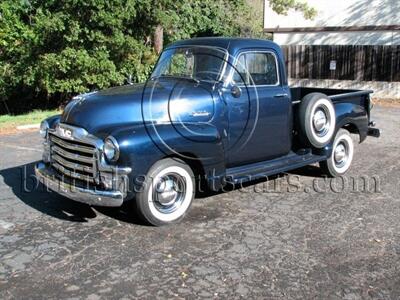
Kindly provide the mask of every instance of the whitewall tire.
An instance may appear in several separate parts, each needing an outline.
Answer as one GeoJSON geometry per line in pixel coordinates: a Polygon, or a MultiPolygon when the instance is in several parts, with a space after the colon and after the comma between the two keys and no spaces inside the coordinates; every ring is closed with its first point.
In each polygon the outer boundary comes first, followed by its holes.
{"type": "Polygon", "coordinates": [[[320,166],[323,171],[328,175],[332,177],[336,177],[344,175],[350,167],[353,159],[354,153],[354,143],[349,132],[341,128],[336,135],[333,145],[332,150],[332,154],[330,158],[326,161],[320,162],[320,166]]]}
{"type": "Polygon", "coordinates": [[[303,98],[300,104],[298,115],[299,123],[299,129],[300,138],[304,144],[312,146],[316,148],[323,148],[331,142],[335,131],[336,123],[336,116],[334,107],[331,100],[326,95],[319,93],[311,93],[303,98]]]}
{"type": "Polygon", "coordinates": [[[183,219],[186,213],[189,209],[195,194],[195,182],[193,173],[190,167],[182,161],[178,159],[169,158],[158,161],[151,167],[147,175],[141,192],[137,193],[136,198],[136,202],[139,213],[149,223],[156,226],[160,226],[178,222],[183,219]]]}

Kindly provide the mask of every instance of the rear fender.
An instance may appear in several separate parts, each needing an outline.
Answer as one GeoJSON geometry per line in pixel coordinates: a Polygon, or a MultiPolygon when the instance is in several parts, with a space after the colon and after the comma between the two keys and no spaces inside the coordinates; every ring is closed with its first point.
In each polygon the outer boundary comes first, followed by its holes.
{"type": "Polygon", "coordinates": [[[364,141],[367,136],[368,132],[368,121],[369,119],[368,112],[364,106],[352,103],[335,103],[336,119],[336,133],[339,129],[344,128],[349,129],[350,132],[354,133],[358,133],[360,138],[360,142],[364,141]]]}
{"type": "MultiPolygon", "coordinates": [[[[335,136],[339,129],[344,128],[348,130],[352,133],[359,134],[360,142],[364,141],[367,136],[368,132],[368,119],[369,121],[368,113],[364,106],[359,105],[352,103],[334,103],[336,116],[336,130],[334,136],[335,136]]],[[[334,139],[324,148],[316,150],[316,154],[323,155],[327,157],[331,157],[333,147],[334,139]]]]}

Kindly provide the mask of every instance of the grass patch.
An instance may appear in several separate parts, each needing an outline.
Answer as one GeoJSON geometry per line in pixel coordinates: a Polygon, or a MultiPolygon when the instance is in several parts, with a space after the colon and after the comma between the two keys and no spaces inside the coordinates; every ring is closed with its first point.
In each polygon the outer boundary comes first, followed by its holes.
{"type": "Polygon", "coordinates": [[[20,115],[1,115],[0,118],[0,129],[10,128],[14,128],[17,126],[31,124],[35,124],[39,123],[44,119],[50,116],[55,115],[60,113],[60,111],[58,110],[36,110],[29,113],[20,115]]]}

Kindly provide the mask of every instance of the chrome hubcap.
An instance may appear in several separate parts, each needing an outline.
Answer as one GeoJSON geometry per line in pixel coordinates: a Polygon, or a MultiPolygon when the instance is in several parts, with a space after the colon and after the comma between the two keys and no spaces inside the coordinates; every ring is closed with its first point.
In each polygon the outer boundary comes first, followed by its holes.
{"type": "Polygon", "coordinates": [[[341,143],[339,143],[336,147],[334,152],[334,156],[335,164],[339,167],[343,166],[346,163],[348,156],[347,150],[345,144],[341,143]]]}
{"type": "Polygon", "coordinates": [[[179,175],[174,173],[170,173],[163,176],[164,177],[159,178],[155,185],[155,190],[153,198],[156,207],[160,212],[165,213],[170,213],[178,209],[182,203],[185,197],[186,185],[184,178],[179,175]]]}
{"type": "Polygon", "coordinates": [[[329,120],[325,111],[323,108],[318,108],[314,114],[313,119],[313,125],[317,135],[320,136],[324,136],[328,132],[330,124],[330,120],[329,120]]]}

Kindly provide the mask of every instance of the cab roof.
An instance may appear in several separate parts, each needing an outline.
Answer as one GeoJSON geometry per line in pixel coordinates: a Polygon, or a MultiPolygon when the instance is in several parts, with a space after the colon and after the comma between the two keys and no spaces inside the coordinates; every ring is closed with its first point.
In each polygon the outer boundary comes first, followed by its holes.
{"type": "Polygon", "coordinates": [[[279,46],[275,43],[268,40],[245,38],[217,37],[203,37],[201,38],[195,38],[176,42],[169,45],[166,48],[182,47],[187,46],[209,46],[216,47],[227,50],[229,54],[233,54],[242,49],[251,48],[267,48],[272,49],[279,53],[281,50],[279,46]]]}

